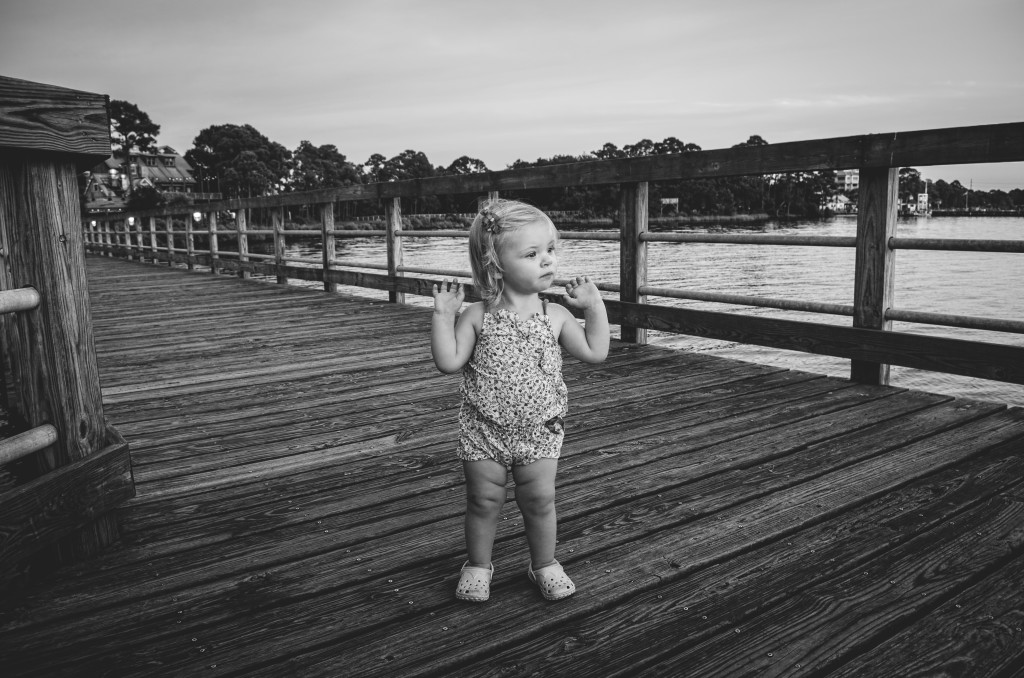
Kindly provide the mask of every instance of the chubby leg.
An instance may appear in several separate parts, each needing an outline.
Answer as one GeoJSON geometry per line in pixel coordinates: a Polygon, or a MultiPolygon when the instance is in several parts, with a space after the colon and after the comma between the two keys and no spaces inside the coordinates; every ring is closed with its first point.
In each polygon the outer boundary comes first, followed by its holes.
{"type": "Polygon", "coordinates": [[[465,536],[470,566],[489,567],[498,518],[506,497],[507,472],[504,466],[494,461],[485,459],[478,461],[464,461],[463,466],[466,482],[466,493],[467,508],[465,520],[465,536]]]}
{"type": "Polygon", "coordinates": [[[526,465],[513,467],[513,476],[515,480],[515,498],[523,516],[533,569],[539,569],[555,562],[555,549],[557,526],[555,507],[555,479],[557,468],[557,459],[543,458],[526,465]]]}

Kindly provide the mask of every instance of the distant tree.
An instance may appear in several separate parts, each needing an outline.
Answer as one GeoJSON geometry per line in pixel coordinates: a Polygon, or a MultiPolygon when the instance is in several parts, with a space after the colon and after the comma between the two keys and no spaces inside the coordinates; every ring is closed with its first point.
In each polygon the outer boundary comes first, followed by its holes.
{"type": "Polygon", "coordinates": [[[110,103],[111,149],[122,153],[135,151],[152,152],[156,150],[156,138],[160,131],[160,126],[153,122],[148,114],[140,110],[137,105],[126,101],[113,99],[110,103]]]}
{"type": "Polygon", "coordinates": [[[627,145],[623,147],[623,151],[626,157],[633,157],[648,156],[654,154],[655,144],[649,139],[642,139],[636,143],[627,145]]]}
{"type": "Polygon", "coordinates": [[[922,183],[919,170],[913,168],[904,167],[899,169],[898,188],[899,199],[905,203],[912,200],[916,201],[916,195],[922,191],[922,183]]]}
{"type": "Polygon", "coordinates": [[[385,161],[379,171],[379,180],[387,182],[422,178],[434,176],[435,170],[423,152],[411,150],[407,150],[385,161]]]}
{"type": "Polygon", "coordinates": [[[138,152],[154,152],[156,148],[156,138],[160,131],[160,126],[153,122],[148,114],[140,110],[136,104],[127,101],[113,99],[109,105],[112,156],[116,158],[120,157],[123,176],[127,179],[126,189],[129,200],[134,190],[134,183],[139,177],[138,171],[132,172],[130,156],[138,152]]]}
{"type": "Polygon", "coordinates": [[[770,145],[770,144],[759,135],[751,135],[747,141],[734,145],[734,147],[762,146],[770,145]]]}
{"type": "Polygon", "coordinates": [[[186,160],[203,172],[204,176],[217,182],[220,190],[228,196],[241,197],[265,195],[278,192],[285,182],[288,175],[291,153],[283,146],[270,140],[250,125],[223,124],[209,127],[201,131],[194,140],[194,146],[185,155],[186,160]]]}
{"type": "Polygon", "coordinates": [[[460,175],[480,173],[489,171],[484,162],[478,159],[463,155],[451,163],[448,167],[444,169],[444,173],[450,175],[460,175]]]}
{"type": "Polygon", "coordinates": [[[615,144],[609,143],[605,143],[601,149],[592,152],[593,156],[598,159],[608,159],[625,157],[625,152],[618,148],[615,144]]]}
{"type": "Polygon", "coordinates": [[[377,183],[382,181],[381,176],[382,170],[387,160],[382,154],[374,153],[362,166],[363,172],[367,183],[377,183]]]}
{"type": "Polygon", "coordinates": [[[334,145],[315,146],[307,140],[303,140],[291,156],[289,186],[291,190],[300,191],[339,187],[360,183],[361,178],[358,171],[334,145]]]}

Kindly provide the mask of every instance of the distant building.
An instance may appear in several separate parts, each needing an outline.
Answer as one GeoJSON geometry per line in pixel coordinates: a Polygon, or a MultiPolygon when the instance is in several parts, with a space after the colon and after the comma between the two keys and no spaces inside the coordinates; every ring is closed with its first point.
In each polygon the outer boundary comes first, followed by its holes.
{"type": "Polygon", "coordinates": [[[824,208],[836,214],[849,214],[855,212],[855,205],[844,195],[838,193],[827,198],[823,205],[824,208]]]}
{"type": "Polygon", "coordinates": [[[836,170],[835,183],[838,190],[847,192],[859,189],[859,170],[855,169],[849,169],[845,170],[836,170]]]}
{"type": "Polygon", "coordinates": [[[215,200],[220,198],[220,194],[195,192],[196,183],[192,166],[170,146],[162,146],[154,153],[133,152],[129,156],[129,174],[125,176],[123,158],[119,155],[113,155],[86,173],[84,193],[85,212],[89,214],[98,214],[124,211],[131,181],[131,189],[142,187],[151,187],[163,193],[186,193],[195,201],[215,200]]]}

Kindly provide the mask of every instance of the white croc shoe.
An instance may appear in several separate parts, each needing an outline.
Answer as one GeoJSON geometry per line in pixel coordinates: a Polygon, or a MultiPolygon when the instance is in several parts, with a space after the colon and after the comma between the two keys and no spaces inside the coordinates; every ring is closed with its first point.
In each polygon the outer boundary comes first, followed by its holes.
{"type": "Polygon", "coordinates": [[[551,601],[563,599],[575,593],[576,587],[559,563],[556,561],[552,564],[537,570],[532,570],[532,562],[528,567],[528,576],[531,582],[536,584],[545,599],[551,601]]]}
{"type": "Polygon", "coordinates": [[[467,560],[461,570],[460,577],[456,591],[456,599],[473,602],[484,602],[489,599],[490,589],[490,584],[494,569],[492,564],[487,568],[471,566],[467,560]]]}

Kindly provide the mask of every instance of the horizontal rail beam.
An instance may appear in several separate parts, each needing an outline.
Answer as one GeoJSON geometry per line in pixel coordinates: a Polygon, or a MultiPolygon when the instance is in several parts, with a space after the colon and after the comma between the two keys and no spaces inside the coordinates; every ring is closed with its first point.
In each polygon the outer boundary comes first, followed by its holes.
{"type": "Polygon", "coordinates": [[[834,247],[846,247],[851,248],[856,246],[856,237],[850,237],[743,234],[672,233],[645,232],[640,235],[641,241],[654,242],[724,244],[834,247]]]}
{"type": "Polygon", "coordinates": [[[0,466],[11,462],[44,449],[57,442],[58,436],[56,428],[50,424],[44,424],[27,431],[10,437],[0,441],[0,466]]]}
{"type": "Polygon", "coordinates": [[[0,314],[21,312],[37,308],[41,302],[41,298],[38,291],[31,287],[25,287],[23,288],[0,291],[0,314]]]}
{"type": "Polygon", "coordinates": [[[971,251],[1001,253],[1024,253],[1024,240],[998,240],[964,239],[907,238],[894,237],[889,240],[889,249],[924,250],[964,251],[971,251]]]}
{"type": "Polygon", "coordinates": [[[645,286],[641,286],[639,291],[642,295],[663,297],[769,308],[846,316],[853,317],[855,308],[851,305],[845,305],[789,299],[771,298],[672,288],[645,286]]]}
{"type": "Polygon", "coordinates": [[[877,330],[709,311],[609,301],[607,305],[611,322],[622,322],[655,330],[846,358],[901,366],[1019,384],[1024,384],[1024,347],[963,340],[902,332],[877,330]]]}
{"type": "Polygon", "coordinates": [[[1024,321],[947,314],[913,311],[891,308],[886,310],[885,315],[886,320],[892,320],[935,325],[1024,334],[1024,321]]]}

